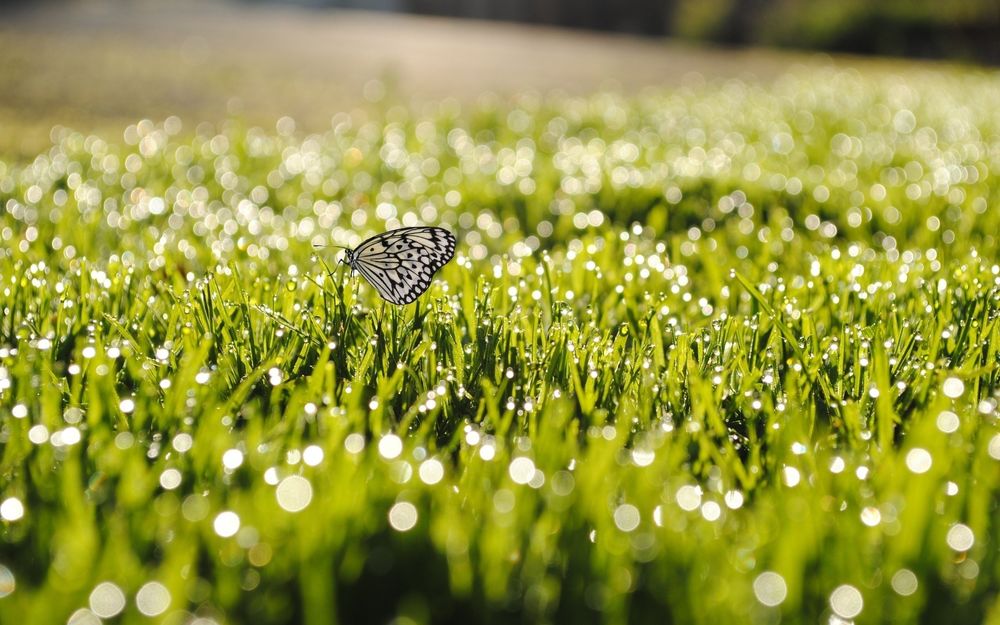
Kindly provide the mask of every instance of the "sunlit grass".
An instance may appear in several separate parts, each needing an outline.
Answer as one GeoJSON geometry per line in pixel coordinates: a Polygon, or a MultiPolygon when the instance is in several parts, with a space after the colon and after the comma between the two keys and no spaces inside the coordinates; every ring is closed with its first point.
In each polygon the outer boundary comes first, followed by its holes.
{"type": "Polygon", "coordinates": [[[59,623],[95,615],[120,622],[278,623],[283,622],[645,622],[978,622],[997,618],[1000,429],[997,422],[1000,274],[997,258],[1000,85],[993,76],[916,74],[890,81],[832,73],[789,77],[770,88],[732,81],[631,98],[537,99],[336,116],[325,134],[302,136],[286,118],[273,129],[186,127],[177,118],[131,125],[119,139],[56,130],[53,148],[29,162],[0,162],[0,595],[0,621],[59,623]],[[395,309],[337,265],[329,244],[354,245],[371,233],[415,223],[445,224],[460,237],[459,252],[417,304],[395,309]]]}

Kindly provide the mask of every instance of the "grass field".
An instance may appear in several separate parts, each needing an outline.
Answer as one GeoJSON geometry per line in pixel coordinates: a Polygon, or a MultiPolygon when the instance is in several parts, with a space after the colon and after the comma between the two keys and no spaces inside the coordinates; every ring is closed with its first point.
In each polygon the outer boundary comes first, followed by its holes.
{"type": "Polygon", "coordinates": [[[0,166],[0,623],[441,623],[1000,623],[1000,369],[1000,184],[1000,83],[995,73],[944,70],[883,75],[819,70],[789,74],[769,85],[729,80],[637,95],[483,100],[474,105],[387,106],[335,116],[327,132],[306,135],[287,118],[264,130],[233,121],[217,128],[174,118],[138,122],[116,136],[89,136],[56,127],[51,150],[0,166]],[[355,245],[371,233],[418,223],[446,225],[459,235],[459,252],[416,305],[384,306],[370,287],[337,267],[338,251],[316,245],[355,245]]]}

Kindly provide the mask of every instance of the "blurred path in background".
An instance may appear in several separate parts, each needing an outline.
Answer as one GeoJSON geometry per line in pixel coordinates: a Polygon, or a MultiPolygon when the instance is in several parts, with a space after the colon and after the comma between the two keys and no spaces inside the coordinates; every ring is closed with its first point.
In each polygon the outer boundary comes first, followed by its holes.
{"type": "Polygon", "coordinates": [[[650,39],[509,24],[373,13],[219,4],[178,6],[70,3],[36,9],[1,9],[0,17],[0,154],[30,154],[44,147],[53,123],[91,132],[117,132],[142,117],[157,120],[176,114],[190,127],[194,121],[218,121],[234,115],[271,128],[278,117],[289,114],[305,129],[326,129],[332,114],[377,99],[431,101],[450,97],[468,101],[490,91],[503,97],[525,91],[583,93],[610,87],[630,93],[648,86],[674,85],[704,77],[773,78],[793,64],[818,58],[813,55],[760,51],[732,51],[705,49],[650,39]]]}

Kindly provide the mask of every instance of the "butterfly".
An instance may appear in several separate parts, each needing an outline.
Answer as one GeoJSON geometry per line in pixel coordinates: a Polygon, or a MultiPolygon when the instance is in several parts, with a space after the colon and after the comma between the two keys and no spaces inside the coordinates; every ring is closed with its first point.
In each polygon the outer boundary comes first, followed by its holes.
{"type": "Polygon", "coordinates": [[[362,275],[378,292],[383,298],[393,304],[404,305],[414,301],[430,286],[434,273],[453,258],[456,247],[456,237],[447,230],[439,227],[406,227],[379,234],[366,240],[353,250],[347,249],[343,262],[362,275]]]}

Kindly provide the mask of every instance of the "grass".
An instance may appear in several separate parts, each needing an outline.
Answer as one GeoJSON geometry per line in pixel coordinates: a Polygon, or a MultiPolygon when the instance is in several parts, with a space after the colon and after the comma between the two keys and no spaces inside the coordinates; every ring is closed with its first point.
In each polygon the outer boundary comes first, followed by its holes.
{"type": "Polygon", "coordinates": [[[1,622],[239,623],[632,622],[875,623],[1000,622],[998,360],[1000,185],[1000,88],[993,73],[908,73],[889,80],[831,71],[789,75],[770,87],[730,80],[634,97],[488,99],[472,107],[387,108],[336,116],[325,134],[301,135],[288,118],[269,131],[232,121],[219,128],[142,120],[115,138],[57,129],[52,148],[32,159],[0,162],[0,595],[1,622]],[[457,255],[415,306],[386,307],[369,286],[337,269],[330,244],[354,245],[371,233],[416,222],[448,225],[461,239],[457,255]]]}

